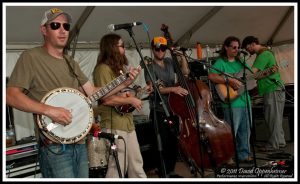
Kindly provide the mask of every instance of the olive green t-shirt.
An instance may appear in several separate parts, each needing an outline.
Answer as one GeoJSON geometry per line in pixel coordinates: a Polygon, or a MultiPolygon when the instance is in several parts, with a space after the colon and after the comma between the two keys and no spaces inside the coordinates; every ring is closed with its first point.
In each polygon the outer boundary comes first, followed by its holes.
{"type": "MultiPolygon", "coordinates": [[[[276,72],[271,75],[264,78],[260,79],[257,81],[258,87],[258,92],[261,96],[267,93],[273,92],[274,91],[280,87],[280,85],[272,81],[272,80],[277,81],[281,84],[283,84],[283,82],[280,76],[280,72],[276,72]]],[[[261,71],[266,70],[266,69],[271,67],[276,64],[276,60],[272,52],[268,50],[266,50],[256,56],[256,58],[252,67],[259,69],[261,71]]]]}
{"type": "MultiPolygon", "coordinates": [[[[78,89],[79,85],[77,80],[74,76],[69,67],[65,59],[59,59],[49,55],[47,51],[42,47],[38,47],[24,51],[22,54],[21,54],[15,66],[8,82],[7,87],[17,87],[25,89],[28,96],[34,100],[39,101],[50,91],[57,88],[64,87],[68,87],[78,89]]],[[[81,70],[77,62],[76,62],[68,56],[65,56],[74,70],[81,84],[84,85],[88,80],[88,79],[81,70]]],[[[37,133],[38,129],[35,125],[35,130],[37,138],[39,138],[37,133]]],[[[79,143],[84,143],[84,139],[78,142],[79,143]]],[[[34,119],[36,120],[36,115],[34,115],[34,119]]]]}
{"type": "MultiPolygon", "coordinates": [[[[99,105],[99,109],[101,120],[100,124],[103,127],[116,130],[120,130],[128,132],[135,130],[132,113],[127,113],[123,115],[121,115],[115,111],[114,107],[102,105],[99,105]]],[[[108,65],[104,64],[99,64],[95,69],[93,74],[95,86],[102,87],[106,85],[117,77],[108,65]]]]}
{"type": "MultiPolygon", "coordinates": [[[[223,72],[225,72],[229,74],[235,74],[239,72],[243,69],[243,65],[240,62],[236,61],[230,62],[227,60],[222,58],[218,58],[214,64],[213,67],[223,72]]],[[[245,91],[235,99],[231,101],[231,107],[246,107],[247,100],[246,99],[246,95],[245,91]]],[[[209,73],[214,73],[219,74],[221,73],[213,69],[211,69],[209,73]]],[[[223,108],[227,108],[229,107],[227,103],[222,102],[222,104],[223,108]]],[[[250,97],[248,94],[248,101],[250,105],[250,97]]],[[[250,69],[250,68],[247,64],[246,66],[250,69]]]]}
{"type": "MultiPolygon", "coordinates": [[[[25,89],[29,92],[27,95],[37,101],[41,101],[42,98],[50,91],[57,88],[64,87],[68,87],[78,89],[79,85],[77,79],[73,75],[68,66],[65,59],[59,59],[49,55],[47,51],[41,47],[38,47],[25,51],[21,54],[16,64],[8,82],[7,86],[19,87],[25,89]]],[[[84,85],[88,80],[88,79],[81,70],[77,62],[70,58],[71,57],[66,56],[70,64],[73,68],[81,84],[84,85]]]]}

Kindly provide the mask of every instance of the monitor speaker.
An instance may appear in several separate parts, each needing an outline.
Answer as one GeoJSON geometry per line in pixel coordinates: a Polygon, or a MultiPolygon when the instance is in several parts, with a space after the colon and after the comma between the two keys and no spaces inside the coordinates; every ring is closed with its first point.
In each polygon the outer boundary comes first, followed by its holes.
{"type": "MultiPolygon", "coordinates": [[[[257,118],[253,121],[255,122],[256,137],[256,141],[267,141],[270,135],[268,128],[264,119],[262,118],[257,118]]],[[[292,129],[290,128],[289,123],[288,117],[284,116],[283,119],[283,127],[285,139],[287,141],[292,141],[291,133],[292,129]]]]}

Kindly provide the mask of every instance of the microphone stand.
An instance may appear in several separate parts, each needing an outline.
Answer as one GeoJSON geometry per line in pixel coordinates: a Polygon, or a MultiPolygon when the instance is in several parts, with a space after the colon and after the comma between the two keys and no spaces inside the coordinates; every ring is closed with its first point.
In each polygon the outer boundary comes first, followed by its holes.
{"type": "Polygon", "coordinates": [[[246,71],[246,68],[249,68],[246,65],[246,58],[245,60],[246,55],[244,53],[243,60],[243,61],[238,60],[240,61],[240,62],[243,66],[243,71],[244,87],[246,95],[246,104],[249,122],[250,132],[250,143],[252,148],[253,154],[254,166],[256,169],[257,165],[256,160],[256,156],[254,144],[255,144],[254,141],[256,137],[255,124],[255,122],[253,125],[252,121],[250,109],[250,106],[248,96],[249,93],[247,89],[246,71]],[[253,135],[252,133],[253,131],[253,135]]]}
{"type": "MultiPolygon", "coordinates": [[[[168,118],[170,117],[170,114],[163,99],[155,82],[147,65],[148,64],[145,64],[144,58],[138,46],[134,37],[134,34],[131,27],[125,30],[127,30],[135,45],[137,51],[142,61],[141,64],[142,62],[143,67],[149,75],[151,81],[155,91],[155,101],[157,93],[160,99],[165,113],[168,118]]],[[[153,120],[155,133],[157,137],[157,148],[159,153],[160,163],[161,167],[162,177],[166,178],[167,177],[165,165],[163,157],[163,152],[161,137],[159,133],[157,119],[156,115],[155,106],[156,103],[154,101],[154,111],[153,120]]]]}
{"type": "Polygon", "coordinates": [[[119,178],[122,178],[122,175],[120,166],[119,162],[118,157],[117,147],[114,140],[110,139],[108,140],[110,140],[112,153],[115,159],[118,172],[119,176],[119,178]]]}

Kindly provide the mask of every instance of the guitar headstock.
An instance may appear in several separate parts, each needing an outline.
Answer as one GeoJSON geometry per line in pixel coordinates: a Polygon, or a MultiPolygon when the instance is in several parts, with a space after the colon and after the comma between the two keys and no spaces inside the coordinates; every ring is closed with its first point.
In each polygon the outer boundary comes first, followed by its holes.
{"type": "Polygon", "coordinates": [[[166,24],[162,24],[161,29],[162,32],[163,30],[164,36],[167,40],[167,44],[168,46],[172,46],[173,44],[173,39],[168,29],[169,28],[166,24]]]}
{"type": "Polygon", "coordinates": [[[161,29],[161,31],[165,32],[164,33],[168,32],[168,26],[166,24],[162,24],[161,29]]]}

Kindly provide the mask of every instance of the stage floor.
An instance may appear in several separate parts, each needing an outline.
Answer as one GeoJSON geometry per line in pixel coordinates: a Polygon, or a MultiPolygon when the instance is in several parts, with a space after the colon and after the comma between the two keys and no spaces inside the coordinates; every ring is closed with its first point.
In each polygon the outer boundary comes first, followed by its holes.
{"type": "MultiPolygon", "coordinates": [[[[294,165],[292,164],[294,155],[294,142],[287,142],[287,147],[281,149],[275,152],[266,152],[260,151],[260,145],[264,144],[264,142],[256,142],[255,150],[256,162],[256,168],[254,162],[246,163],[239,163],[239,173],[237,173],[237,177],[242,178],[255,178],[254,173],[259,177],[256,178],[263,178],[286,177],[290,177],[290,173],[293,173],[294,169],[294,165]],[[265,174],[259,175],[260,172],[266,172],[270,171],[277,172],[273,170],[279,167],[288,171],[283,171],[287,175],[265,174]],[[243,174],[242,172],[249,172],[246,174],[243,174]],[[278,164],[282,164],[281,166],[278,164]],[[251,173],[248,173],[252,172],[252,176],[251,173]]],[[[184,161],[179,157],[176,165],[175,172],[184,178],[236,178],[232,176],[236,170],[236,165],[230,166],[226,165],[218,167],[217,172],[215,172],[211,169],[205,169],[203,174],[198,173],[194,174],[190,171],[188,163],[184,161]]],[[[153,169],[146,172],[148,178],[160,178],[157,174],[157,169],[153,169]]]]}

